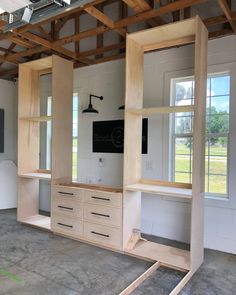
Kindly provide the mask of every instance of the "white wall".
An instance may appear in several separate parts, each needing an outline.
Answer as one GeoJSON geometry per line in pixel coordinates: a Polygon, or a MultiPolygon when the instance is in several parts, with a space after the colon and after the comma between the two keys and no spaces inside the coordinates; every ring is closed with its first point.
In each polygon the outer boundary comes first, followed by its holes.
{"type": "Polygon", "coordinates": [[[5,110],[5,140],[4,153],[0,153],[0,161],[7,160],[12,160],[16,163],[17,151],[17,135],[16,137],[17,131],[17,95],[17,87],[16,83],[0,79],[0,108],[5,110]]]}
{"type": "Polygon", "coordinates": [[[4,122],[5,126],[4,139],[4,153],[0,153],[0,172],[1,176],[0,199],[0,209],[8,208],[12,207],[16,207],[16,166],[15,166],[17,159],[17,88],[15,83],[8,81],[0,79],[0,108],[5,110],[5,118],[4,122]]]}
{"type": "MultiPolygon", "coordinates": [[[[78,169],[79,181],[101,183],[120,186],[122,182],[123,157],[119,154],[104,154],[92,153],[92,121],[97,120],[111,120],[123,118],[123,112],[116,109],[123,103],[125,88],[125,62],[121,60],[74,70],[74,89],[79,92],[79,144],[78,169]],[[95,108],[99,110],[99,114],[93,118],[82,114],[82,109],[87,108],[89,93],[105,96],[103,102],[95,99],[93,103],[95,108]],[[100,157],[104,159],[104,166],[100,167],[98,162],[100,157]]],[[[205,214],[205,247],[229,252],[236,253],[236,200],[234,180],[236,176],[236,157],[234,152],[236,144],[235,132],[236,124],[236,91],[232,87],[231,124],[230,151],[229,184],[229,201],[219,201],[206,199],[205,214]]],[[[145,106],[158,106],[168,102],[169,96],[169,78],[193,74],[193,59],[194,54],[192,45],[185,47],[152,53],[145,55],[145,85],[144,90],[145,106]]],[[[189,242],[190,209],[188,203],[171,200],[165,198],[148,195],[143,195],[142,210],[142,232],[165,237],[181,241],[189,242]]],[[[149,120],[149,154],[143,157],[143,176],[162,179],[167,177],[168,141],[165,132],[165,121],[160,118],[156,120],[149,120]]],[[[230,70],[232,77],[232,86],[236,84],[236,40],[235,36],[231,36],[209,42],[209,72],[216,72],[230,70]]]]}

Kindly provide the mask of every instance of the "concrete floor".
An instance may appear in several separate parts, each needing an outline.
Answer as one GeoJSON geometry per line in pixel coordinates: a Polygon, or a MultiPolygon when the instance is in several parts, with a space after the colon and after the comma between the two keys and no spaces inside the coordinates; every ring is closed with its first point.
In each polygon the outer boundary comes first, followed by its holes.
{"type": "MultiPolygon", "coordinates": [[[[17,223],[15,210],[2,210],[0,214],[0,294],[7,295],[74,295],[78,294],[89,295],[117,295],[136,278],[146,270],[152,264],[140,260],[61,237],[17,223]]],[[[184,295],[236,295],[236,256],[210,250],[206,250],[205,260],[204,264],[180,294],[184,295]]],[[[183,274],[176,271],[160,268],[132,294],[137,295],[167,295],[181,279],[183,274]]]]}

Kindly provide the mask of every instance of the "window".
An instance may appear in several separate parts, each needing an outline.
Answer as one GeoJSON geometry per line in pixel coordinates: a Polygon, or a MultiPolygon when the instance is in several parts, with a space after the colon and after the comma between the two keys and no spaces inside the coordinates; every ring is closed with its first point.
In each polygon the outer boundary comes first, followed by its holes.
{"type": "MultiPolygon", "coordinates": [[[[218,195],[226,197],[228,192],[227,174],[228,168],[229,123],[230,86],[230,78],[229,73],[213,74],[208,76],[207,85],[206,127],[205,173],[205,193],[212,195],[218,195]]],[[[172,181],[190,183],[192,178],[192,143],[193,121],[193,113],[176,113],[171,118],[171,145],[172,149],[171,174],[172,181]]],[[[194,103],[194,81],[193,77],[173,79],[171,85],[171,100],[172,105],[189,105],[194,103]]]]}
{"type": "MultiPolygon", "coordinates": [[[[73,98],[73,121],[72,123],[73,127],[72,132],[73,136],[72,151],[72,179],[73,181],[77,181],[78,175],[77,169],[78,165],[77,161],[78,147],[78,93],[74,93],[73,98]]],[[[52,128],[51,121],[47,121],[47,145],[46,152],[47,150],[46,161],[46,165],[47,169],[51,170],[51,144],[52,128]]],[[[51,116],[52,112],[52,97],[48,97],[47,106],[47,116],[51,116]]]]}
{"type": "Polygon", "coordinates": [[[74,93],[73,98],[73,131],[72,129],[73,135],[72,154],[72,179],[73,181],[77,181],[78,179],[78,93],[74,93]]]}

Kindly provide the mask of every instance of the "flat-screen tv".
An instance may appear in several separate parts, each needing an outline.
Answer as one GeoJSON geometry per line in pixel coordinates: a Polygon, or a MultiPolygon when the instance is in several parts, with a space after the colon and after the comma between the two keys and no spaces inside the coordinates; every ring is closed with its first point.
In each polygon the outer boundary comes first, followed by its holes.
{"type": "Polygon", "coordinates": [[[0,153],[4,153],[4,109],[0,109],[0,153]]]}
{"type": "MultiPolygon", "coordinates": [[[[99,121],[93,122],[93,153],[123,153],[124,149],[124,120],[114,120],[110,121],[99,121]]],[[[144,118],[142,126],[142,153],[147,155],[148,151],[148,119],[144,118]]]]}

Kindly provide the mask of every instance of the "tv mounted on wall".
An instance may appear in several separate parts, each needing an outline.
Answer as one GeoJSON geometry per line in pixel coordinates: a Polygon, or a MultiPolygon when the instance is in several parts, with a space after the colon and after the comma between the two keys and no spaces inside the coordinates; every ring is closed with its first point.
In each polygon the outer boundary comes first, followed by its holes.
{"type": "MultiPolygon", "coordinates": [[[[93,153],[123,153],[124,149],[124,120],[114,120],[110,121],[99,121],[93,122],[93,153]]],[[[148,151],[148,119],[144,118],[142,126],[142,153],[147,155],[148,151]]]]}

